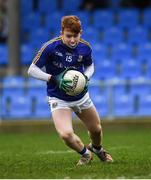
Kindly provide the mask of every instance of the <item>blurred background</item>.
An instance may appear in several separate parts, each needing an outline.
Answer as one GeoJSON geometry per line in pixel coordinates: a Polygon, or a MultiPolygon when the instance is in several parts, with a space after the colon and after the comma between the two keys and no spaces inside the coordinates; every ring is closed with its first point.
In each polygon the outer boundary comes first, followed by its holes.
{"type": "Polygon", "coordinates": [[[123,119],[139,119],[151,117],[151,0],[145,0],[142,1],[138,0],[52,0],[0,0],[0,121],[15,120],[21,121],[24,120],[45,120],[50,119],[51,115],[47,102],[46,95],[46,83],[27,76],[27,70],[33,59],[37,51],[45,41],[60,35],[60,20],[63,15],[76,15],[81,19],[82,23],[83,33],[82,38],[89,42],[92,47],[95,66],[95,72],[90,82],[90,95],[100,115],[104,120],[123,119]]]}

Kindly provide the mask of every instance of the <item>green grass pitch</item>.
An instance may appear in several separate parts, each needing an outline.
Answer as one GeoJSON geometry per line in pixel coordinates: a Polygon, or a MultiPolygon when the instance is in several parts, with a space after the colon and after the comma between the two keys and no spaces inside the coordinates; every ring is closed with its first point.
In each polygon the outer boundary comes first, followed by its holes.
{"type": "MultiPolygon", "coordinates": [[[[46,179],[44,178],[51,179],[73,178],[77,179],[100,178],[98,179],[107,178],[133,178],[142,179],[147,178],[147,179],[151,178],[151,126],[149,125],[144,126],[143,124],[135,125],[130,123],[129,125],[122,125],[111,126],[107,124],[103,125],[104,135],[103,142],[104,146],[112,155],[114,159],[114,163],[111,164],[100,162],[95,155],[93,162],[89,165],[82,167],[76,167],[76,163],[80,157],[80,155],[72,151],[64,145],[53,128],[50,128],[50,131],[42,132],[15,133],[1,132],[0,135],[0,179],[7,178],[5,179],[12,178],[18,179],[25,178],[35,179],[34,178],[46,179]]],[[[86,131],[82,125],[80,128],[75,127],[76,132],[86,144],[89,142],[86,131]]]]}

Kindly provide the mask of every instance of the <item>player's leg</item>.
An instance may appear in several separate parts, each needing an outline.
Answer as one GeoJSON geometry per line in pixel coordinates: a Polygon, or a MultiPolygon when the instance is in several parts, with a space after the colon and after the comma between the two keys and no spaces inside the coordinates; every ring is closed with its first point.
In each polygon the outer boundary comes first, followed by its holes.
{"type": "Polygon", "coordinates": [[[59,109],[54,111],[53,110],[52,115],[55,127],[59,135],[69,147],[73,149],[78,152],[80,152],[84,145],[83,144],[77,135],[75,135],[73,130],[72,123],[72,113],[70,109],[59,109]]]}
{"type": "Polygon", "coordinates": [[[91,107],[87,109],[84,109],[80,112],[82,113],[77,113],[77,115],[82,121],[88,130],[90,137],[92,142],[89,144],[88,149],[95,153],[102,161],[107,161],[112,162],[113,160],[110,154],[105,151],[102,146],[102,130],[100,122],[100,119],[95,107],[93,106],[91,106],[91,107]]]}
{"type": "Polygon", "coordinates": [[[100,146],[102,143],[102,130],[100,122],[100,119],[98,114],[94,106],[91,106],[91,107],[87,109],[84,109],[80,112],[82,113],[76,113],[77,115],[82,121],[88,130],[90,137],[92,141],[93,145],[98,146],[100,146]]]}
{"type": "Polygon", "coordinates": [[[90,152],[84,145],[80,138],[74,133],[72,125],[72,111],[69,109],[58,109],[54,111],[53,110],[52,115],[55,127],[57,131],[60,136],[64,141],[66,145],[82,155],[82,157],[78,163],[78,165],[88,164],[92,159],[92,156],[90,152]],[[82,158],[82,162],[81,160],[82,158]]]}

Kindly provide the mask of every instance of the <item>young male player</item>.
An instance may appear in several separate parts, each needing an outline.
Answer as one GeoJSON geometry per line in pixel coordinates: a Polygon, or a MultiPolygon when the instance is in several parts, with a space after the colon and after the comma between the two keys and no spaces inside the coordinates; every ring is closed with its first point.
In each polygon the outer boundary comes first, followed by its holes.
{"type": "Polygon", "coordinates": [[[78,165],[83,165],[88,164],[92,160],[92,156],[91,152],[95,153],[99,158],[102,161],[112,162],[113,160],[110,154],[105,151],[102,146],[102,131],[100,123],[100,119],[95,107],[88,94],[87,86],[83,92],[76,96],[70,96],[65,93],[70,87],[67,82],[63,80],[62,75],[67,68],[73,68],[81,72],[85,75],[86,79],[89,80],[94,72],[94,66],[93,61],[91,55],[91,48],[88,42],[85,41],[80,38],[82,33],[81,24],[80,19],[76,16],[63,16],[61,26],[62,30],[60,36],[45,43],[39,51],[29,68],[28,73],[29,75],[38,79],[43,80],[47,82],[47,89],[48,101],[51,107],[52,115],[54,124],[57,131],[60,136],[64,141],[66,145],[80,154],[81,154],[81,157],[77,164],[78,165]],[[84,124],[88,131],[91,139],[91,143],[86,147],[78,136],[74,133],[72,125],[72,111],[74,111],[84,124]],[[45,66],[45,71],[41,70],[45,66]]]}

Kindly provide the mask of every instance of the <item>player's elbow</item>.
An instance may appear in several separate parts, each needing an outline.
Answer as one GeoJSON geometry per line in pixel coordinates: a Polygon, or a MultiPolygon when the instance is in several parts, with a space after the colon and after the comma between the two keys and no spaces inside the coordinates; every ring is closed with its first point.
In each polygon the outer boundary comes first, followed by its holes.
{"type": "Polygon", "coordinates": [[[31,73],[30,67],[29,67],[27,73],[29,77],[31,73]]]}
{"type": "Polygon", "coordinates": [[[31,76],[32,74],[32,67],[31,66],[29,67],[27,72],[28,76],[31,76]]]}

